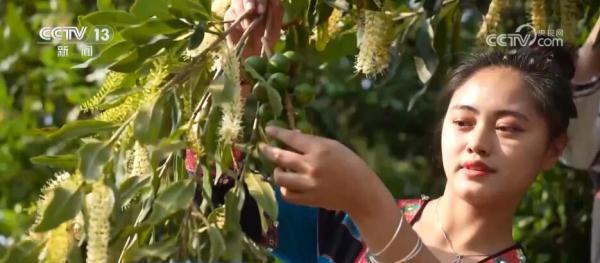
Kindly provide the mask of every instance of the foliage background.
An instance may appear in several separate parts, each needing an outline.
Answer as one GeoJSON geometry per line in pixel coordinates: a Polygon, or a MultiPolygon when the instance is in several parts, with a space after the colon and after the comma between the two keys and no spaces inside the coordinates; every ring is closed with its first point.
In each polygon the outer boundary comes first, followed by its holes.
{"type": "MultiPolygon", "coordinates": [[[[434,152],[431,146],[437,119],[436,97],[443,83],[442,76],[458,59],[476,48],[475,37],[481,21],[481,12],[486,10],[488,1],[449,1],[431,23],[434,35],[429,35],[424,17],[419,19],[404,42],[396,48],[389,73],[374,80],[353,73],[354,56],[357,52],[355,32],[349,30],[342,33],[321,51],[314,51],[308,59],[318,69],[307,73],[307,78],[315,78],[319,84],[319,98],[309,107],[308,115],[322,135],[342,141],[359,153],[380,176],[397,198],[423,194],[434,196],[440,195],[444,181],[432,158],[434,152]],[[435,75],[424,85],[419,79],[412,56],[424,57],[428,67],[435,75]]],[[[86,116],[81,114],[78,105],[94,94],[106,72],[101,68],[72,69],[86,60],[75,53],[67,58],[57,58],[55,46],[39,44],[37,34],[42,24],[65,25],[78,25],[77,17],[97,10],[97,5],[105,5],[111,1],[35,0],[8,0],[0,2],[0,259],[10,245],[27,230],[33,221],[33,216],[28,209],[38,197],[40,188],[56,170],[32,162],[31,157],[77,149],[77,142],[52,145],[37,140],[39,129],[61,126],[66,123],[86,116]]],[[[557,167],[551,171],[540,175],[520,207],[513,231],[515,236],[525,247],[533,262],[589,262],[589,240],[592,185],[585,173],[557,167]]],[[[578,36],[575,45],[582,43],[598,15],[599,5],[597,1],[579,1],[578,36]]],[[[510,32],[517,26],[527,22],[527,10],[523,1],[515,1],[506,12],[501,26],[503,31],[510,32]]],[[[398,8],[407,10],[420,1],[395,1],[398,8]]],[[[115,8],[126,10],[133,4],[128,1],[112,1],[115,8]]]]}

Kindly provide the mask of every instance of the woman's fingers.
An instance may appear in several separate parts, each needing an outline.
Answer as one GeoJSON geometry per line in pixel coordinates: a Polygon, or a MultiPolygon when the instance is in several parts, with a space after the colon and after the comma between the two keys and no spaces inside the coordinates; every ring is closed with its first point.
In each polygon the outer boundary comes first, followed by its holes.
{"type": "Polygon", "coordinates": [[[294,191],[301,192],[309,190],[311,187],[309,180],[309,178],[298,173],[286,171],[280,167],[275,168],[273,176],[276,184],[280,186],[294,191]]]}
{"type": "Polygon", "coordinates": [[[282,27],[283,19],[283,7],[279,0],[269,0],[269,14],[271,17],[271,23],[266,30],[268,30],[267,35],[267,41],[271,50],[279,38],[281,33],[280,32],[282,27]]]}
{"type": "Polygon", "coordinates": [[[283,199],[289,203],[297,204],[302,205],[316,206],[314,202],[314,197],[309,193],[299,191],[295,191],[289,188],[284,187],[280,187],[281,195],[283,199]]]}
{"type": "Polygon", "coordinates": [[[269,136],[280,141],[298,151],[301,153],[306,153],[315,148],[318,143],[318,137],[313,136],[301,133],[301,132],[285,129],[273,126],[269,126],[265,130],[268,136],[269,136]]]}
{"type": "Polygon", "coordinates": [[[306,168],[302,155],[294,152],[285,150],[280,148],[269,146],[265,144],[260,144],[259,147],[262,154],[268,159],[274,163],[279,167],[289,169],[298,172],[305,172],[306,168]]]}

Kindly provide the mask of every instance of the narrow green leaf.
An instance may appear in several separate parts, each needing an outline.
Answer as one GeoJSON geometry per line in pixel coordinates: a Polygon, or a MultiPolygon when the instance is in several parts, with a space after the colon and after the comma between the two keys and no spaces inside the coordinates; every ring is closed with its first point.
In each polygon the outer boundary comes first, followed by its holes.
{"type": "Polygon", "coordinates": [[[162,19],[168,19],[173,17],[168,11],[168,4],[166,0],[136,0],[130,9],[130,13],[131,13],[142,19],[149,18],[155,16],[162,19]]]}
{"type": "Polygon", "coordinates": [[[430,71],[428,70],[423,58],[415,56],[414,59],[415,64],[416,68],[416,71],[420,80],[424,84],[428,82],[432,75],[430,71]]]}
{"type": "Polygon", "coordinates": [[[159,133],[161,126],[156,124],[162,123],[164,108],[164,104],[165,100],[160,98],[166,98],[164,97],[157,97],[145,103],[140,110],[137,115],[134,124],[134,135],[141,143],[146,144],[154,144],[158,141],[159,133]]]}
{"type": "Polygon", "coordinates": [[[149,258],[157,258],[163,261],[167,261],[171,255],[172,255],[176,252],[178,247],[177,242],[177,237],[172,237],[167,240],[143,247],[138,249],[133,252],[133,255],[130,260],[136,262],[141,261],[145,261],[149,258]]]}
{"type": "Polygon", "coordinates": [[[133,176],[124,181],[119,188],[119,206],[122,207],[127,206],[132,199],[138,194],[146,190],[151,190],[151,184],[150,184],[152,177],[148,177],[144,178],[137,176],[133,176]]]}
{"type": "Polygon", "coordinates": [[[20,9],[12,2],[8,2],[5,12],[6,17],[5,18],[6,25],[10,28],[10,33],[14,35],[20,39],[24,41],[31,39],[31,34],[28,29],[28,27],[23,19],[23,15],[20,9]]]}
{"type": "Polygon", "coordinates": [[[52,229],[58,226],[62,223],[70,219],[74,218],[81,209],[82,201],[82,195],[81,188],[78,188],[77,191],[73,192],[61,187],[57,187],[54,192],[53,197],[45,211],[40,223],[34,230],[37,232],[44,232],[52,229]]]}
{"type": "Polygon", "coordinates": [[[148,43],[153,39],[162,35],[166,35],[176,33],[188,28],[186,24],[179,21],[178,20],[164,21],[154,18],[150,18],[150,19],[141,24],[130,26],[120,31],[121,36],[125,39],[135,43],[144,45],[148,43]]]}
{"type": "Polygon", "coordinates": [[[203,23],[199,23],[194,30],[193,34],[190,37],[188,45],[188,49],[194,49],[198,47],[202,42],[204,38],[205,32],[204,25],[203,23]]]}
{"type": "Polygon", "coordinates": [[[9,108],[12,106],[13,101],[12,97],[8,95],[8,89],[3,75],[1,73],[0,76],[0,107],[4,107],[9,108]]]}
{"type": "Polygon", "coordinates": [[[123,40],[112,44],[106,48],[102,50],[98,56],[91,58],[84,62],[79,64],[72,67],[76,69],[86,68],[90,65],[108,65],[125,57],[135,50],[136,46],[133,43],[123,40]]]}
{"type": "Polygon", "coordinates": [[[24,263],[33,263],[38,262],[38,256],[42,247],[40,245],[38,242],[28,239],[23,239],[14,245],[7,248],[7,250],[3,251],[4,255],[0,260],[0,262],[5,263],[11,263],[15,262],[24,263]]]}
{"type": "Polygon", "coordinates": [[[145,224],[156,224],[178,211],[185,209],[189,206],[194,196],[196,184],[193,180],[186,180],[182,181],[178,181],[167,186],[165,190],[159,193],[153,205],[151,214],[145,224]]]}
{"type": "Polygon", "coordinates": [[[78,168],[81,172],[84,178],[89,181],[94,181],[101,177],[103,173],[103,168],[110,159],[111,155],[111,150],[110,146],[98,141],[95,141],[84,144],[79,150],[78,153],[79,162],[78,163],[78,168]]]}
{"type": "Polygon", "coordinates": [[[131,25],[137,24],[142,22],[139,18],[127,12],[119,10],[102,10],[100,11],[94,12],[84,16],[79,17],[80,21],[89,23],[93,25],[109,25],[118,28],[131,25]]]}
{"type": "Polygon", "coordinates": [[[261,175],[249,172],[244,175],[244,180],[248,188],[250,195],[256,200],[259,207],[263,209],[269,216],[272,220],[276,220],[278,215],[278,207],[274,191],[271,185],[267,182],[263,181],[261,175]]]}
{"type": "Polygon", "coordinates": [[[208,233],[210,241],[211,246],[210,247],[210,257],[209,262],[214,262],[218,260],[225,251],[226,245],[223,236],[219,230],[214,224],[210,224],[209,226],[208,224],[208,233]]]}
{"type": "Polygon", "coordinates": [[[197,1],[185,0],[170,0],[169,11],[177,17],[182,17],[191,18],[194,20],[199,20],[206,21],[210,16],[210,7],[207,7],[201,4],[197,1]]]}
{"type": "Polygon", "coordinates": [[[113,0],[97,0],[97,6],[98,10],[110,10],[115,9],[114,5],[112,1],[113,0]]]}
{"type": "Polygon", "coordinates": [[[220,124],[222,117],[222,112],[219,107],[211,107],[207,123],[205,125],[203,132],[204,136],[201,138],[203,143],[202,143],[206,148],[207,154],[211,155],[215,154],[217,150],[218,138],[218,128],[220,124]]]}
{"type": "Polygon", "coordinates": [[[125,73],[129,73],[134,71],[141,67],[146,60],[151,56],[157,53],[161,49],[169,45],[172,41],[164,36],[158,35],[150,41],[148,45],[141,45],[127,54],[123,56],[117,61],[112,64],[109,68],[114,71],[125,73]]]}
{"type": "Polygon", "coordinates": [[[94,120],[79,120],[77,121],[69,122],[64,125],[59,129],[47,135],[46,138],[51,141],[63,141],[68,139],[72,139],[89,136],[95,134],[103,132],[110,131],[118,127],[118,125],[111,123],[102,121],[94,120]]]}
{"type": "Polygon", "coordinates": [[[60,168],[66,170],[74,170],[77,166],[77,157],[73,154],[66,154],[62,155],[54,155],[56,156],[43,155],[37,156],[30,159],[32,163],[39,165],[44,165],[52,167],[60,168]]]}
{"type": "Polygon", "coordinates": [[[229,233],[234,233],[241,230],[240,222],[241,212],[243,205],[245,197],[244,191],[236,191],[237,187],[232,187],[225,195],[225,210],[226,208],[225,228],[229,233]]]}

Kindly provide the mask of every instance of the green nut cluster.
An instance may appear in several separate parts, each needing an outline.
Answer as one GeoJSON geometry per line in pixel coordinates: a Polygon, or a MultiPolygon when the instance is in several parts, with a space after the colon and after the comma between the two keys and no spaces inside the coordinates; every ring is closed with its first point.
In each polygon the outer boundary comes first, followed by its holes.
{"type": "MultiPolygon", "coordinates": [[[[296,51],[286,51],[282,53],[275,53],[269,58],[257,56],[252,56],[245,59],[244,64],[246,75],[253,80],[252,96],[257,102],[256,117],[259,124],[259,141],[278,147],[286,147],[282,142],[274,141],[265,136],[264,128],[268,126],[274,126],[288,129],[294,128],[306,134],[313,134],[315,130],[307,118],[306,107],[315,100],[316,90],[313,84],[314,80],[304,69],[307,65],[302,64],[303,59],[296,51]]],[[[256,168],[267,173],[273,169],[273,164],[264,159],[258,152],[254,152],[252,157],[257,164],[256,168]]]]}

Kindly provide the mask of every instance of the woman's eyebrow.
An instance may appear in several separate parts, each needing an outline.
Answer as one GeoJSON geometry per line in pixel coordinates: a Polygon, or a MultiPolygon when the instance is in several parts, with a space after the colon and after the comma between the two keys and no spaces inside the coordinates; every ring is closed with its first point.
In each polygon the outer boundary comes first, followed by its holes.
{"type": "MultiPolygon", "coordinates": [[[[503,109],[505,110],[500,110],[496,111],[494,115],[498,118],[508,116],[512,116],[525,121],[529,122],[530,120],[526,115],[520,112],[513,110],[503,109]]],[[[479,110],[471,106],[467,105],[455,105],[451,107],[451,109],[460,110],[464,110],[472,112],[476,114],[480,114],[479,110]]]]}
{"type": "Polygon", "coordinates": [[[471,106],[467,105],[455,105],[451,107],[451,109],[458,110],[465,110],[470,111],[476,114],[479,114],[479,110],[471,106]]]}
{"type": "Polygon", "coordinates": [[[497,117],[512,116],[525,121],[528,122],[530,121],[528,117],[524,114],[520,112],[512,110],[498,110],[500,111],[496,111],[495,114],[497,117]]]}

